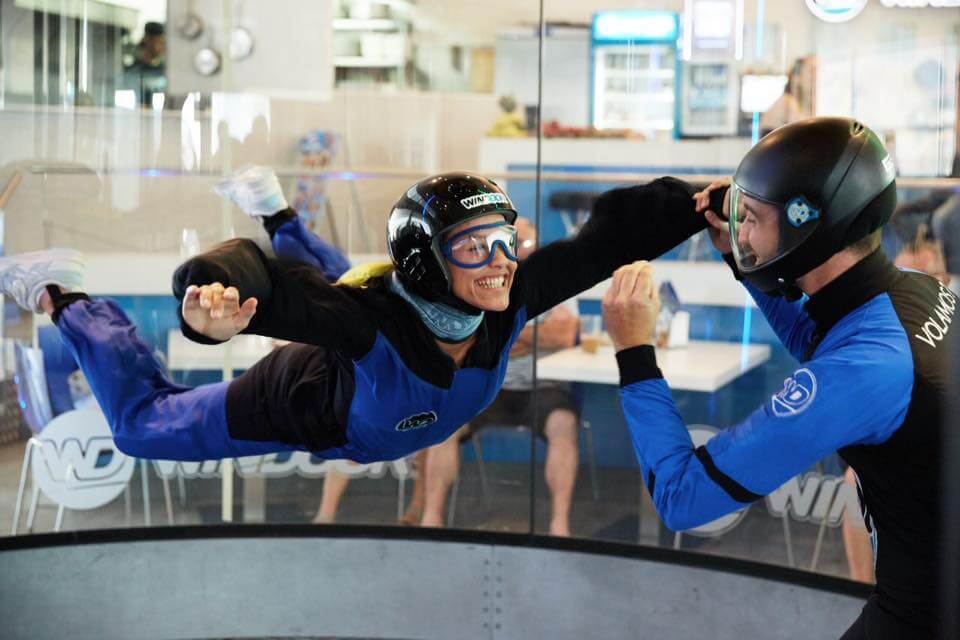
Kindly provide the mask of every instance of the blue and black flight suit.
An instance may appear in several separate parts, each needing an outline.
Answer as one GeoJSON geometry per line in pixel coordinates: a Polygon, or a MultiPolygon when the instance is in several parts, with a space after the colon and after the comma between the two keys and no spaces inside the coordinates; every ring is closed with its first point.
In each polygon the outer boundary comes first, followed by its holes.
{"type": "MultiPolygon", "coordinates": [[[[694,211],[691,186],[667,177],[647,185],[606,192],[577,238],[549,244],[518,266],[508,308],[502,312],[486,312],[463,366],[457,368],[407,302],[390,291],[381,278],[373,278],[365,288],[331,285],[313,264],[269,258],[251,240],[230,240],[184,263],[174,275],[174,294],[181,300],[188,285],[216,282],[239,288],[241,299],[256,296],[259,309],[244,332],[298,342],[275,350],[233,381],[192,388],[171,383],[118,307],[109,300],[88,301],[83,294],[67,294],[56,300],[54,319],[87,378],[122,451],[141,458],[200,460],[304,449],[325,458],[345,458],[361,462],[395,459],[442,441],[484,409],[494,399],[503,380],[509,350],[526,321],[611,275],[615,268],[639,259],[653,259],[704,228],[704,218],[694,211]]],[[[184,335],[199,342],[212,342],[183,324],[184,335]]]]}
{"type": "Polygon", "coordinates": [[[802,363],[782,389],[743,421],[719,433],[705,445],[695,449],[656,364],[653,348],[642,346],[618,352],[622,406],[649,490],[665,524],[674,531],[692,528],[744,507],[769,493],[835,450],[855,470],[864,519],[872,540],[877,585],[863,612],[844,638],[933,638],[937,622],[942,413],[946,405],[949,344],[957,299],[938,281],[924,274],[897,270],[879,249],[802,303],[769,296],[744,283],[784,345],[802,363]]]}

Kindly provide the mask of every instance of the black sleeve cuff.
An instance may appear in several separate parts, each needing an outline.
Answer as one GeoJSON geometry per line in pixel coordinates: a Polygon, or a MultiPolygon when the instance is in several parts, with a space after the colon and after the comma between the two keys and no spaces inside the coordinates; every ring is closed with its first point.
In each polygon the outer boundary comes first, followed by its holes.
{"type": "Polygon", "coordinates": [[[270,216],[264,217],[262,221],[264,227],[271,239],[279,228],[280,227],[288,222],[297,218],[297,214],[293,209],[288,207],[288,208],[270,216]]]}
{"type": "Polygon", "coordinates": [[[50,294],[53,304],[54,310],[51,316],[53,322],[56,326],[65,308],[74,302],[80,300],[91,301],[90,297],[86,293],[76,292],[60,293],[57,287],[52,285],[48,285],[47,289],[50,294]]]}
{"type": "Polygon", "coordinates": [[[623,387],[636,382],[651,379],[658,379],[663,377],[661,370],[657,366],[654,347],[650,345],[642,345],[622,350],[616,353],[616,357],[620,373],[620,386],[623,387]]]}

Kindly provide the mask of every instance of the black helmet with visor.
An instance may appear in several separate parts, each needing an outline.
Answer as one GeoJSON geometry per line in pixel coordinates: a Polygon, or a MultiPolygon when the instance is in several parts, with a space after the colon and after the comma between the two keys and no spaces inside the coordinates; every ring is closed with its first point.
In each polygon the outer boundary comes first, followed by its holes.
{"type": "Polygon", "coordinates": [[[466,173],[448,173],[430,177],[410,187],[394,206],[387,222],[387,244],[389,255],[404,285],[417,294],[431,301],[450,301],[451,281],[447,260],[463,268],[481,267],[489,263],[498,247],[512,260],[516,260],[516,229],[512,226],[517,216],[517,211],[509,198],[495,182],[477,175],[466,173]],[[498,214],[504,217],[503,222],[481,225],[460,232],[449,237],[448,231],[461,224],[492,214],[498,214]]]}
{"type": "Polygon", "coordinates": [[[743,158],[732,180],[730,207],[730,239],[738,268],[749,282],[766,293],[784,292],[794,288],[796,279],[823,263],[834,254],[882,227],[890,219],[896,204],[895,170],[893,162],[875,133],[855,119],[835,117],[821,117],[800,121],[778,128],[762,139],[743,158]]]}

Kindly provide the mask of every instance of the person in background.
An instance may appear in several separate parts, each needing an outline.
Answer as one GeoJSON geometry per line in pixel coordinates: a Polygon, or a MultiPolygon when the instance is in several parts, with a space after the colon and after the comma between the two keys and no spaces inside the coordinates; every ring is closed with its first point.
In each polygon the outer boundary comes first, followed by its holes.
{"type": "Polygon", "coordinates": [[[948,286],[955,295],[960,295],[960,193],[955,193],[934,211],[931,220],[931,227],[933,235],[939,242],[944,264],[948,286]]]}
{"type": "Polygon", "coordinates": [[[522,117],[516,113],[517,101],[513,96],[505,95],[498,100],[498,104],[504,112],[500,114],[486,134],[489,137],[525,137],[527,134],[522,117]]]}
{"type": "MultiPolygon", "coordinates": [[[[897,258],[898,266],[917,269],[939,277],[941,270],[946,276],[948,285],[955,294],[960,294],[960,192],[951,188],[930,189],[923,195],[898,205],[889,225],[904,246],[897,258]],[[939,266],[943,262],[942,269],[928,270],[939,266]]],[[[960,178],[960,128],[957,129],[956,148],[948,178],[960,178]]],[[[960,78],[960,66],[958,66],[958,78],[960,78]]]]}
{"type": "MultiPolygon", "coordinates": [[[[861,514],[848,508],[845,512],[841,526],[849,577],[853,580],[871,584],[875,582],[873,563],[873,552],[871,546],[870,537],[861,514]]],[[[853,469],[847,466],[844,476],[844,482],[856,492],[856,477],[853,469]]]]}
{"type": "Polygon", "coordinates": [[[124,78],[124,83],[127,88],[135,91],[141,105],[152,105],[152,97],[154,93],[164,94],[167,85],[166,72],[166,41],[164,24],[156,22],[149,22],[145,24],[143,37],[136,47],[133,54],[133,61],[125,67],[124,78]]]}
{"type": "Polygon", "coordinates": [[[796,60],[793,64],[786,83],[783,93],[761,116],[759,125],[761,138],[780,126],[808,117],[810,114],[802,105],[798,95],[804,64],[803,60],[796,60]]]}
{"type": "Polygon", "coordinates": [[[904,246],[894,260],[894,264],[899,267],[919,271],[932,276],[944,284],[950,285],[951,278],[946,269],[946,264],[940,243],[930,239],[921,239],[927,236],[926,232],[921,231],[920,238],[913,241],[904,246]]]}
{"type": "MultiPolygon", "coordinates": [[[[896,259],[896,265],[922,271],[941,279],[956,294],[960,294],[960,194],[948,189],[932,191],[923,197],[912,200],[898,207],[890,224],[903,246],[896,259]]],[[[956,160],[954,177],[960,177],[956,160]]]]}

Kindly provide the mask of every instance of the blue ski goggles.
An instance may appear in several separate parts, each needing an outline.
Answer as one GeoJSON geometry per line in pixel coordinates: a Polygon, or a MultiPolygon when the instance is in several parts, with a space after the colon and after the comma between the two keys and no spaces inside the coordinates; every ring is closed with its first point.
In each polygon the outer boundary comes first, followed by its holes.
{"type": "Polygon", "coordinates": [[[455,265],[462,268],[478,268],[488,265],[492,260],[498,246],[504,255],[510,260],[516,262],[518,243],[516,227],[505,222],[500,222],[489,224],[481,225],[460,231],[442,244],[442,252],[446,259],[455,265]]]}

